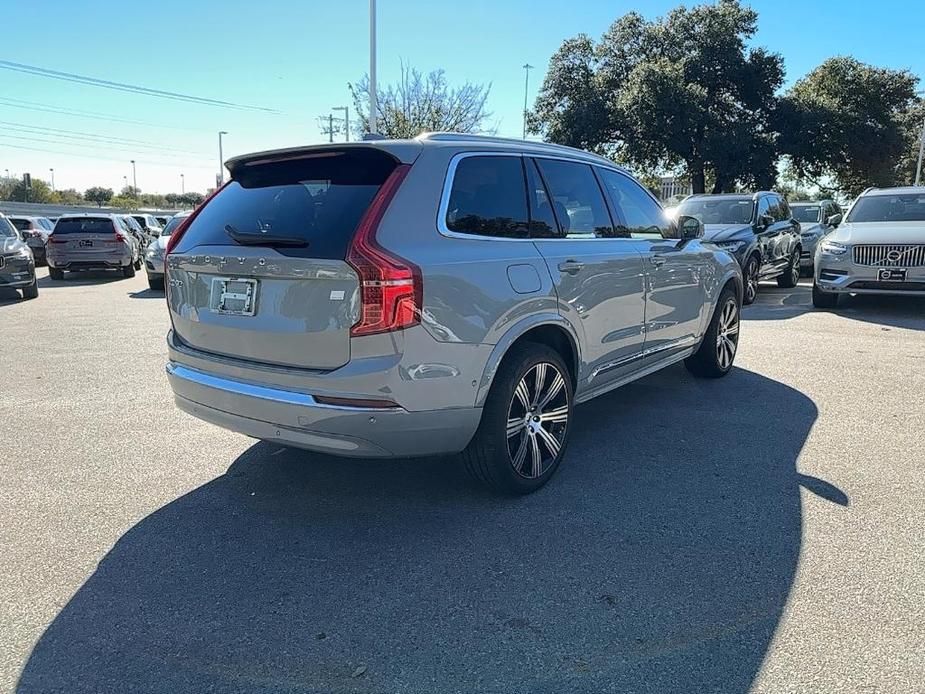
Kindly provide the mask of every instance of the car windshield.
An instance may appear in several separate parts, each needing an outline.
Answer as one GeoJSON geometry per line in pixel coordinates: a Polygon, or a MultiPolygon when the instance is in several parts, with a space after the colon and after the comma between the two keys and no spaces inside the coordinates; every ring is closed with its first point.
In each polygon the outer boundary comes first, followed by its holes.
{"type": "Polygon", "coordinates": [[[852,208],[847,221],[855,223],[862,222],[918,222],[925,221],[925,192],[904,194],[864,196],[858,199],[852,208]]]}
{"type": "Polygon", "coordinates": [[[697,198],[684,201],[678,206],[677,214],[696,218],[705,225],[716,224],[748,224],[752,217],[753,203],[752,199],[738,198],[697,198]]]}
{"type": "Polygon", "coordinates": [[[7,219],[0,217],[0,238],[15,237],[17,235],[13,227],[7,219]]]}
{"type": "Polygon", "coordinates": [[[821,206],[817,205],[791,205],[791,208],[793,216],[796,220],[802,223],[815,223],[819,221],[819,217],[821,206]]]}
{"type": "Polygon", "coordinates": [[[177,216],[169,219],[167,223],[163,229],[161,233],[162,236],[170,236],[173,232],[188,216],[177,216]]]}

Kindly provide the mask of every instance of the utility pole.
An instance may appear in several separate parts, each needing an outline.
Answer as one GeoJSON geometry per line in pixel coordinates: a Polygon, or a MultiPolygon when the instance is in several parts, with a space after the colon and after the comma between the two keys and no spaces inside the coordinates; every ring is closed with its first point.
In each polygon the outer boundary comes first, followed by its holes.
{"type": "Polygon", "coordinates": [[[376,0],[370,0],[370,62],[369,85],[369,134],[376,134],[378,133],[377,116],[378,109],[377,90],[376,62],[376,0]]]}
{"type": "Polygon", "coordinates": [[[133,198],[136,202],[135,206],[137,210],[138,204],[138,194],[137,177],[136,164],[135,160],[131,160],[133,171],[133,198]]]}
{"type": "Polygon", "coordinates": [[[223,148],[223,144],[222,140],[222,136],[229,133],[226,131],[218,131],[219,155],[219,162],[220,166],[218,182],[219,186],[223,185],[224,181],[224,171],[223,148]]]}
{"type": "Polygon", "coordinates": [[[345,141],[349,143],[349,107],[345,106],[339,107],[332,107],[332,111],[344,111],[345,131],[345,141]]]}
{"type": "Polygon", "coordinates": [[[185,195],[185,176],[182,172],[180,175],[181,185],[181,195],[185,195]]]}
{"type": "Polygon", "coordinates": [[[55,192],[54,167],[49,169],[51,176],[51,184],[52,192],[55,192]]]}
{"type": "Polygon", "coordinates": [[[527,132],[528,97],[529,71],[535,67],[526,62],[523,66],[525,73],[525,86],[524,97],[523,120],[523,132],[522,139],[526,140],[527,132]]]}

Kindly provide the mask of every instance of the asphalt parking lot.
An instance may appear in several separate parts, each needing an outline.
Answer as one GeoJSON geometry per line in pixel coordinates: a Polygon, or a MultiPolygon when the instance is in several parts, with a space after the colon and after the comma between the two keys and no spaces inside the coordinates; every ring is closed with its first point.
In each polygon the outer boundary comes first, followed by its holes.
{"type": "Polygon", "coordinates": [[[806,280],[795,291],[764,284],[757,304],[746,309],[736,370],[723,381],[695,381],[679,366],[582,406],[567,456],[556,478],[535,496],[516,500],[496,499],[470,483],[454,460],[346,461],[264,444],[210,426],[176,411],[163,372],[167,323],[162,294],[148,291],[143,273],[129,280],[97,274],[51,283],[42,268],[39,299],[22,303],[0,293],[0,632],[0,690],[29,692],[914,692],[925,682],[925,300],[854,298],[834,313],[813,311],[806,280]]]}

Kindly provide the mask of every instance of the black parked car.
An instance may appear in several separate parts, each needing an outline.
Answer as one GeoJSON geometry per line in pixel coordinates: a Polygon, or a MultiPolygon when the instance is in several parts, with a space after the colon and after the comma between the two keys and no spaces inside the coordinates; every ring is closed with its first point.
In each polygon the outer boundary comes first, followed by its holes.
{"type": "Polygon", "coordinates": [[[35,266],[33,252],[21,236],[21,232],[12,225],[3,214],[0,214],[0,287],[21,289],[23,299],[33,299],[38,297],[38,288],[35,272],[35,266]]]}
{"type": "Polygon", "coordinates": [[[772,192],[759,192],[752,194],[693,195],[684,200],[677,209],[677,214],[695,217],[703,223],[705,231],[703,241],[711,242],[733,255],[741,265],[745,279],[744,304],[753,303],[757,295],[759,281],[776,279],[779,287],[790,288],[796,286],[799,279],[802,246],[800,224],[793,218],[787,201],[779,194],[772,192]]]}

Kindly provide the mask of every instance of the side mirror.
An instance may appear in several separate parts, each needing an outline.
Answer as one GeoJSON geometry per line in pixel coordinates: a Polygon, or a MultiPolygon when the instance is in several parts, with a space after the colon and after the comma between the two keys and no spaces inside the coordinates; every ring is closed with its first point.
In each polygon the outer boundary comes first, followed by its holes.
{"type": "Polygon", "coordinates": [[[826,221],[827,226],[838,227],[842,220],[842,214],[838,213],[829,217],[826,221]]]}
{"type": "Polygon", "coordinates": [[[769,214],[764,214],[759,217],[758,222],[758,226],[761,230],[765,230],[774,223],[774,218],[769,214]]]}
{"type": "Polygon", "coordinates": [[[695,217],[683,215],[680,215],[676,222],[680,239],[687,240],[702,238],[704,234],[704,227],[701,221],[695,217]]]}

